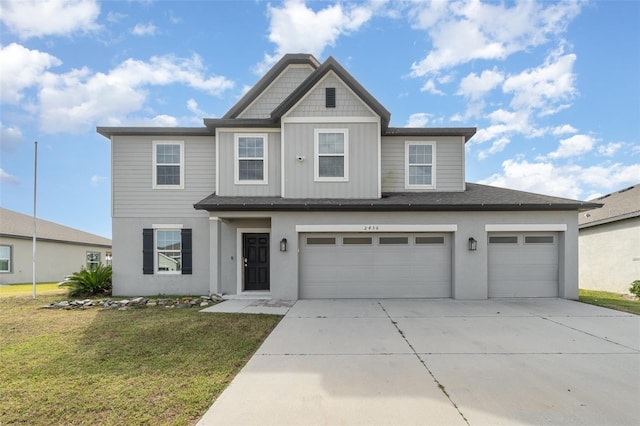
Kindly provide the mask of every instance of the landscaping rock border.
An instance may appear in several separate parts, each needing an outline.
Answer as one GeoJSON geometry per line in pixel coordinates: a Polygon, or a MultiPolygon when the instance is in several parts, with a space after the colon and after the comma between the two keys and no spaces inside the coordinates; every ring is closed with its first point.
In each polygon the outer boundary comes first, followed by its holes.
{"type": "Polygon", "coordinates": [[[189,297],[167,298],[156,298],[138,297],[130,299],[101,299],[65,300],[58,302],[54,302],[47,305],[43,305],[40,309],[79,310],[100,308],[104,310],[124,310],[136,308],[142,308],[158,306],[163,306],[166,308],[181,308],[204,307],[220,302],[224,300],[220,295],[215,295],[189,297]]]}

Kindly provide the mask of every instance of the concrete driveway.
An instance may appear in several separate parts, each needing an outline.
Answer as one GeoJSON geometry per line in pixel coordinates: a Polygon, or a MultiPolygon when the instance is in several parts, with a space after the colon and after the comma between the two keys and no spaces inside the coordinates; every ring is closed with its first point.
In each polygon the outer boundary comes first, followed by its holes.
{"type": "Polygon", "coordinates": [[[531,425],[638,425],[640,417],[640,317],[571,301],[556,299],[520,299],[477,301],[432,300],[303,300],[296,303],[243,369],[200,421],[199,425],[531,425]]]}

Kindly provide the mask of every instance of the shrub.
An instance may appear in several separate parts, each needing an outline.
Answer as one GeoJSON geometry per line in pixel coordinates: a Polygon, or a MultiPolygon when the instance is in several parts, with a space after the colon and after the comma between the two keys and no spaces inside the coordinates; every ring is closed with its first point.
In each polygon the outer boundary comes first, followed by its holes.
{"type": "Polygon", "coordinates": [[[69,287],[68,295],[72,297],[103,295],[110,295],[112,287],[112,267],[101,264],[89,269],[82,267],[81,270],[65,277],[64,281],[59,283],[58,286],[65,287],[69,287]]]}
{"type": "Polygon", "coordinates": [[[638,297],[640,297],[640,280],[635,280],[629,289],[631,293],[638,297]]]}

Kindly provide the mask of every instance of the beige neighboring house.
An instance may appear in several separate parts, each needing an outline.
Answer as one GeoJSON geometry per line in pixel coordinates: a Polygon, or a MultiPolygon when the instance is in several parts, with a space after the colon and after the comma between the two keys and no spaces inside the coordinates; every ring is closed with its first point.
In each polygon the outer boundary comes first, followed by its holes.
{"type": "MultiPolygon", "coordinates": [[[[58,282],[63,280],[65,276],[78,270],[83,266],[100,263],[110,264],[112,256],[112,245],[111,240],[106,238],[37,218],[36,271],[36,281],[41,282],[58,282]]],[[[0,285],[32,282],[32,272],[33,268],[32,253],[33,217],[0,207],[0,285]]]]}
{"type": "Polygon", "coordinates": [[[629,287],[634,280],[640,280],[640,183],[636,185],[590,201],[603,204],[602,208],[587,211],[579,214],[579,288],[599,290],[621,293],[629,293],[629,287]]]}

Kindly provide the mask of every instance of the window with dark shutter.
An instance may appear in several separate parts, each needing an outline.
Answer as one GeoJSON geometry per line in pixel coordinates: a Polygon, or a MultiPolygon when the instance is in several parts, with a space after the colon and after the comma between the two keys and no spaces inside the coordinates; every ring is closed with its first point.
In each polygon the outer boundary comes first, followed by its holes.
{"type": "Polygon", "coordinates": [[[143,274],[154,274],[154,234],[153,229],[143,229],[143,274]]]}
{"type": "Polygon", "coordinates": [[[182,229],[181,233],[182,253],[182,274],[192,274],[192,229],[182,229]]]}
{"type": "Polygon", "coordinates": [[[335,108],[336,106],[336,89],[334,88],[327,88],[325,89],[326,101],[326,108],[335,108]]]}

